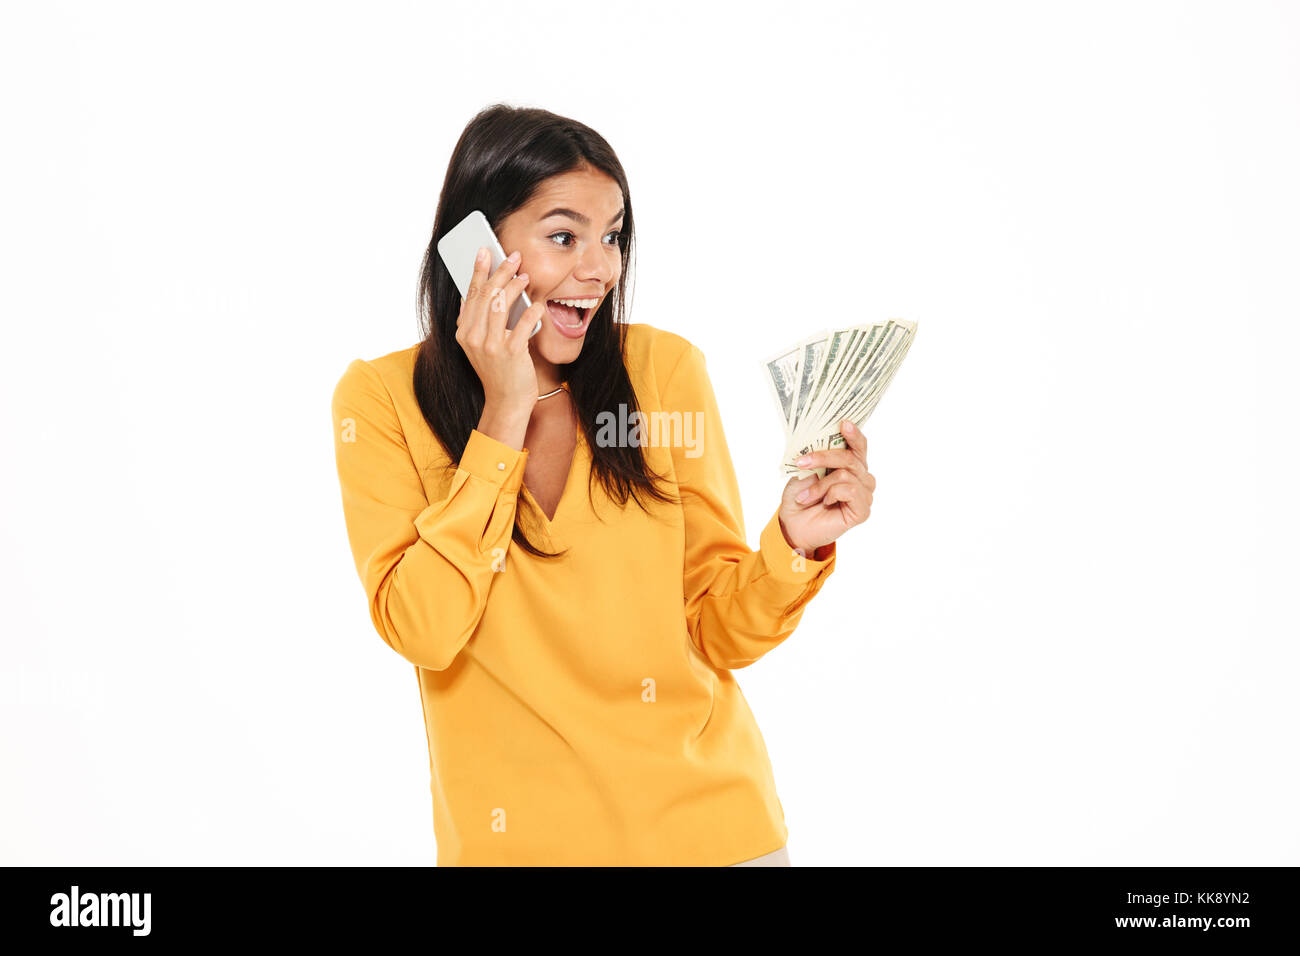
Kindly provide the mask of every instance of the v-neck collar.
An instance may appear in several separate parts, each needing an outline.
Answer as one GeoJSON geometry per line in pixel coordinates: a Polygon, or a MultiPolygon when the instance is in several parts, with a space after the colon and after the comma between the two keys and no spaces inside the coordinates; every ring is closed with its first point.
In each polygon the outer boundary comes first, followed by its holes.
{"type": "Polygon", "coordinates": [[[552,534],[565,506],[582,459],[586,452],[586,441],[580,423],[574,420],[575,441],[571,459],[564,485],[553,515],[548,517],[523,480],[520,485],[522,492],[529,500],[544,523],[547,533],[552,534]]]}

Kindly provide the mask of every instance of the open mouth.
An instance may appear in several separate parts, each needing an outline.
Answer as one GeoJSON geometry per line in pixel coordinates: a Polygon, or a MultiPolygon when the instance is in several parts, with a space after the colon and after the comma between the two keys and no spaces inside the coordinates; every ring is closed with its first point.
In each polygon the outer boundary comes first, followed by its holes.
{"type": "Polygon", "coordinates": [[[584,329],[592,314],[599,304],[599,299],[552,299],[547,301],[547,307],[556,324],[560,327],[562,331],[567,330],[575,333],[584,329]]]}

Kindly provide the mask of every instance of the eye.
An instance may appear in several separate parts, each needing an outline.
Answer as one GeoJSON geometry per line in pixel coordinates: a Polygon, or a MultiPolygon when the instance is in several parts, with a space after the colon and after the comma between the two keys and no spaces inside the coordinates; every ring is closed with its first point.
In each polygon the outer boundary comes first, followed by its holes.
{"type": "MultiPolygon", "coordinates": [[[[613,241],[610,245],[619,245],[621,238],[621,230],[614,230],[607,235],[606,240],[613,236],[613,241]]],[[[569,231],[562,231],[551,234],[548,238],[554,241],[557,237],[564,236],[573,239],[573,233],[569,231]]],[[[573,244],[570,242],[556,242],[562,247],[567,248],[573,244]]]]}

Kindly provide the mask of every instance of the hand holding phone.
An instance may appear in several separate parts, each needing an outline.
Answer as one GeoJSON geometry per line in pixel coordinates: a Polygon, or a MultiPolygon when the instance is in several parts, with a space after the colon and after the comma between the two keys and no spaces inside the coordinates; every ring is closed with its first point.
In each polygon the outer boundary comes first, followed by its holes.
{"type": "MultiPolygon", "coordinates": [[[[500,416],[525,424],[538,398],[538,384],[535,367],[529,352],[529,337],[506,329],[506,318],[527,284],[528,274],[515,275],[516,263],[508,258],[490,272],[490,255],[485,254],[475,261],[457,321],[456,340],[464,350],[483,386],[485,401],[485,418],[500,416]]],[[[546,303],[540,302],[527,308],[520,314],[525,324],[539,318],[546,303]]]]}
{"type": "MultiPolygon", "coordinates": [[[[440,239],[437,245],[438,251],[464,301],[475,269],[475,259],[480,248],[486,247],[490,254],[490,271],[494,273],[506,259],[505,253],[486,217],[480,210],[474,210],[440,239]]],[[[525,311],[533,306],[529,298],[521,289],[518,300],[513,301],[505,328],[513,330],[525,311]]],[[[540,331],[543,316],[539,313],[529,337],[540,331]]]]}

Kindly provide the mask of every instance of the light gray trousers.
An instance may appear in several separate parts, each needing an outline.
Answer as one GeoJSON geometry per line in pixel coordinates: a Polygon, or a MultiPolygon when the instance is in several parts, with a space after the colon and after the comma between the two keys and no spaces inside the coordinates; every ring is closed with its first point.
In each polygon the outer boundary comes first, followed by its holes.
{"type": "Polygon", "coordinates": [[[730,866],[790,866],[787,848],[783,846],[777,850],[752,859],[733,864],[730,866]]]}

